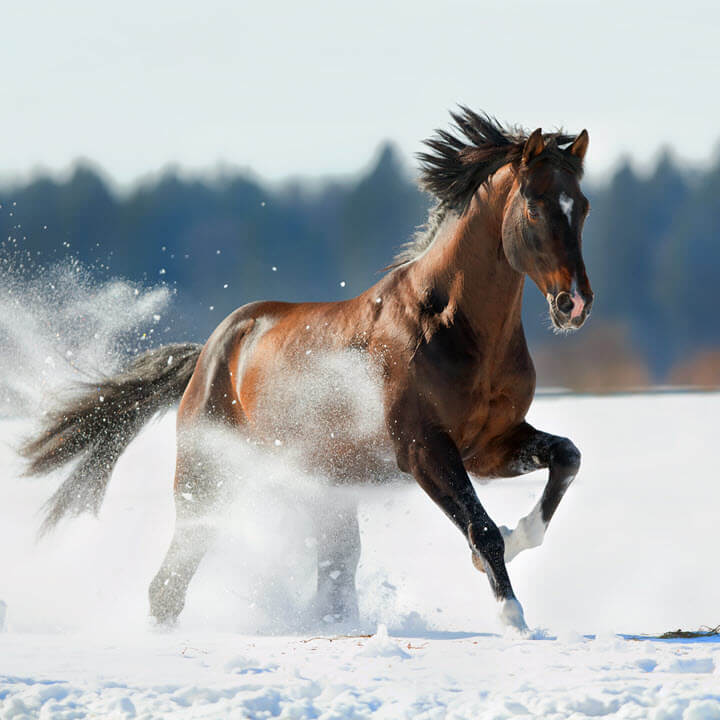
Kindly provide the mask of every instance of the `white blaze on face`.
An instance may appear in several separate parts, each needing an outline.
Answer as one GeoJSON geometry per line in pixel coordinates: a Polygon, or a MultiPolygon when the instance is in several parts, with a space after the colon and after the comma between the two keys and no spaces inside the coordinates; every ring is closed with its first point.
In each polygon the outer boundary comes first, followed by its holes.
{"type": "Polygon", "coordinates": [[[559,198],[559,204],[562,211],[566,217],[569,226],[573,225],[572,224],[572,211],[574,203],[573,199],[563,192],[561,192],[559,198]]]}

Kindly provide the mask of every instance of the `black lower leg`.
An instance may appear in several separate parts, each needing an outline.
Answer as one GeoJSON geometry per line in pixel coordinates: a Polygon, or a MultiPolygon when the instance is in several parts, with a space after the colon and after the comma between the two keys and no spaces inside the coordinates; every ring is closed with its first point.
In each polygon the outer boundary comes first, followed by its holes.
{"type": "Polygon", "coordinates": [[[475,561],[475,565],[480,564],[487,575],[493,592],[497,600],[502,600],[515,597],[507,571],[504,558],[505,546],[501,533],[493,521],[486,514],[485,519],[479,518],[468,526],[468,539],[474,558],[478,558],[479,562],[475,561]]]}
{"type": "Polygon", "coordinates": [[[465,535],[477,561],[486,571],[495,597],[499,600],[514,599],[514,594],[504,561],[504,540],[498,528],[482,506],[473,487],[456,446],[447,433],[437,432],[426,438],[424,444],[413,443],[403,448],[407,455],[400,460],[401,467],[406,464],[422,488],[442,509],[465,535]]]}
{"type": "Polygon", "coordinates": [[[549,478],[541,499],[542,518],[545,523],[549,523],[565,493],[579,471],[581,459],[580,451],[569,439],[555,436],[548,436],[548,453],[549,478]]]}
{"type": "Polygon", "coordinates": [[[546,524],[551,519],[567,489],[579,470],[581,457],[579,450],[569,439],[537,430],[527,423],[523,423],[503,441],[504,449],[507,459],[497,474],[501,476],[516,476],[544,468],[549,468],[549,477],[541,499],[542,519],[546,524]]]}

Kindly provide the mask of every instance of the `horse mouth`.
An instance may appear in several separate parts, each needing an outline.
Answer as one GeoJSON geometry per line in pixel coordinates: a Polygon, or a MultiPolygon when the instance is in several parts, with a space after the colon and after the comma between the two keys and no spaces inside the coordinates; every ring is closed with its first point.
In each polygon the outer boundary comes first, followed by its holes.
{"type": "Polygon", "coordinates": [[[560,332],[573,332],[579,330],[585,322],[585,317],[569,320],[565,319],[555,310],[551,309],[549,313],[552,325],[554,330],[560,332]]]}

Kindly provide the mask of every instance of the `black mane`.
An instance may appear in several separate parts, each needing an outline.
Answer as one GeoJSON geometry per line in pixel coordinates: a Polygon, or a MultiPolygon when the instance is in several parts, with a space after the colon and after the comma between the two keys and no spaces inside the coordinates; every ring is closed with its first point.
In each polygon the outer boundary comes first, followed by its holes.
{"type": "MultiPolygon", "coordinates": [[[[421,167],[420,186],[436,197],[442,210],[464,212],[477,189],[498,169],[508,163],[519,163],[528,134],[520,128],[505,128],[494,118],[484,113],[479,114],[461,105],[459,111],[450,113],[455,125],[452,131],[436,130],[434,136],[423,143],[433,151],[417,154],[421,167]]],[[[561,147],[574,142],[576,136],[556,132],[543,134],[547,146],[541,157],[551,157],[579,175],[582,171],[581,161],[561,147]]]]}

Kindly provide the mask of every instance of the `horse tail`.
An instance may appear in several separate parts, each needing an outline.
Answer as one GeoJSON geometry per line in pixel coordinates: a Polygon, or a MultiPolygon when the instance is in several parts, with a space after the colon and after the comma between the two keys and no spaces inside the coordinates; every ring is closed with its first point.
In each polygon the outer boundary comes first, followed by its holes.
{"type": "Polygon", "coordinates": [[[157,413],[168,409],[180,400],[193,373],[203,345],[185,343],[167,345],[151,350],[136,358],[124,371],[95,383],[83,383],[77,387],[74,397],[47,414],[38,435],[27,439],[20,448],[20,454],[29,461],[24,475],[35,476],[47,474],[76,460],[76,465],[44,507],[46,514],[39,534],[49,531],[68,513],[75,516],[87,511],[97,514],[102,503],[111,474],[118,459],[146,423],[157,413]]]}

